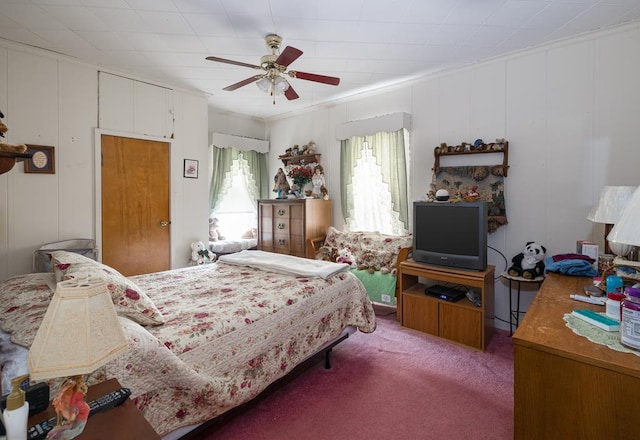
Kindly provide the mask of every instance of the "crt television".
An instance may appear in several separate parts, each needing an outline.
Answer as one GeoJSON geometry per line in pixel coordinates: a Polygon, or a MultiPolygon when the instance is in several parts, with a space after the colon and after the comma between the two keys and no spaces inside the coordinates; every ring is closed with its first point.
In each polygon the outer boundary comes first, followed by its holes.
{"type": "Polygon", "coordinates": [[[487,249],[488,207],[486,202],[462,202],[458,203],[414,202],[413,211],[413,259],[417,262],[454,268],[481,271],[486,269],[487,263],[487,249]]]}

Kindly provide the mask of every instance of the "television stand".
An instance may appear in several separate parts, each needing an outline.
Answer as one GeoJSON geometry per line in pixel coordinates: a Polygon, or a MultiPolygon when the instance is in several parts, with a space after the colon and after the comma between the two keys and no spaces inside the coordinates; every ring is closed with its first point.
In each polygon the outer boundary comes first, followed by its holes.
{"type": "Polygon", "coordinates": [[[493,328],[494,292],[494,277],[495,267],[490,265],[483,271],[476,271],[450,268],[424,264],[409,259],[400,263],[398,271],[399,295],[397,299],[397,316],[402,326],[418,330],[484,352],[486,341],[489,337],[493,328]],[[462,285],[479,291],[482,306],[476,307],[466,296],[455,303],[425,295],[426,284],[419,283],[419,278],[462,285]]]}

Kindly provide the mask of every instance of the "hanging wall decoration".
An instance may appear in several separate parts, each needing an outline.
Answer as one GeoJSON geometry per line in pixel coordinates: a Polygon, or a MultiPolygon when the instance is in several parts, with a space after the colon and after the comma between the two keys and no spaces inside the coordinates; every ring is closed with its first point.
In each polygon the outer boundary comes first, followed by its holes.
{"type": "Polygon", "coordinates": [[[27,153],[33,156],[29,159],[25,160],[25,166],[24,173],[55,174],[55,149],[53,146],[31,145],[27,145],[27,153]]]}
{"type": "Polygon", "coordinates": [[[198,169],[199,161],[197,160],[188,159],[184,159],[184,167],[183,176],[186,178],[193,178],[197,179],[198,177],[198,169]]]}
{"type": "Polygon", "coordinates": [[[488,232],[492,233],[500,227],[508,223],[507,219],[504,192],[504,179],[507,175],[508,165],[508,142],[498,138],[495,143],[485,144],[479,139],[473,144],[464,143],[453,147],[442,144],[434,150],[435,159],[433,181],[431,190],[435,193],[438,189],[446,189],[451,196],[450,202],[477,201],[486,201],[488,205],[488,232]],[[496,165],[486,165],[440,166],[440,157],[446,155],[475,154],[480,153],[503,153],[503,163],[496,165]]]}

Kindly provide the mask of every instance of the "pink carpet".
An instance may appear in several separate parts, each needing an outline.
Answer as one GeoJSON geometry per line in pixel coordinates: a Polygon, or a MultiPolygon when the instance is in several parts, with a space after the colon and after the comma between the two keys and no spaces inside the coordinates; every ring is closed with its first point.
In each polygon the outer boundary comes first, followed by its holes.
{"type": "Polygon", "coordinates": [[[400,326],[393,315],[378,316],[378,329],[372,334],[356,333],[333,349],[331,358],[332,368],[325,371],[322,357],[302,368],[234,414],[226,416],[197,437],[208,440],[243,439],[267,440],[297,439],[513,439],[513,347],[507,332],[496,330],[483,354],[400,326]]]}

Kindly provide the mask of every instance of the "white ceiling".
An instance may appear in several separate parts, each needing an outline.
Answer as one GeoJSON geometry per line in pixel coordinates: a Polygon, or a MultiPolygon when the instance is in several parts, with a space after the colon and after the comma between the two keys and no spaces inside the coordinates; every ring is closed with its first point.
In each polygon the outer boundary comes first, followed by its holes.
{"type": "Polygon", "coordinates": [[[333,100],[510,52],[640,18],[640,0],[267,0],[0,0],[0,38],[61,53],[111,70],[206,92],[211,106],[227,111],[264,118],[297,111],[333,100]],[[261,56],[270,53],[263,39],[269,32],[283,36],[282,48],[292,46],[304,51],[303,55],[290,65],[289,69],[340,77],[342,82],[336,87],[298,79],[288,79],[301,98],[290,101],[279,95],[274,106],[271,98],[252,83],[232,92],[221,89],[258,73],[250,68],[208,61],[204,57],[214,56],[258,65],[261,56]]]}

